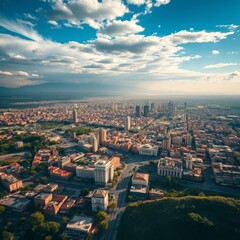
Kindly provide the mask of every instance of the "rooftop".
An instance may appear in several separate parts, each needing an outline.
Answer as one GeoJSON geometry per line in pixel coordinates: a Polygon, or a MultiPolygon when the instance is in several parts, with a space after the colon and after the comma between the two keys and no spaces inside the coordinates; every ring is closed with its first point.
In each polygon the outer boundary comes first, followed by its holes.
{"type": "Polygon", "coordinates": [[[91,228],[93,221],[93,219],[89,217],[81,216],[74,216],[70,221],[66,227],[68,229],[79,231],[89,232],[89,231],[91,228]]]}

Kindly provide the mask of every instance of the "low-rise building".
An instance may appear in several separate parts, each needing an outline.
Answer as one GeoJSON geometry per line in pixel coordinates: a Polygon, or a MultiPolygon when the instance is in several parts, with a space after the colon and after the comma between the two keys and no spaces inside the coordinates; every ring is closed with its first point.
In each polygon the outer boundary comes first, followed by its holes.
{"type": "Polygon", "coordinates": [[[21,180],[15,176],[11,174],[0,173],[2,174],[0,174],[0,179],[3,186],[11,192],[19,189],[23,188],[23,185],[22,180],[21,180]]]}
{"type": "Polygon", "coordinates": [[[182,178],[183,167],[182,160],[178,159],[171,158],[169,157],[164,157],[166,158],[161,158],[158,163],[158,174],[161,176],[170,176],[178,178],[182,178]]]}
{"type": "Polygon", "coordinates": [[[151,200],[160,199],[164,197],[164,194],[163,190],[157,189],[153,189],[153,187],[150,191],[149,189],[149,199],[151,200]]]}
{"type": "Polygon", "coordinates": [[[3,205],[8,211],[17,212],[22,212],[26,210],[27,208],[31,206],[31,200],[25,196],[19,197],[13,195],[9,195],[11,196],[7,196],[1,199],[0,200],[0,205],[3,205]]]}
{"type": "Polygon", "coordinates": [[[93,222],[93,219],[89,217],[83,216],[74,216],[67,225],[65,230],[64,233],[70,238],[75,240],[81,239],[85,239],[85,238],[91,230],[93,222]]]}
{"type": "Polygon", "coordinates": [[[91,200],[92,206],[92,211],[95,212],[102,211],[106,211],[108,207],[108,190],[100,189],[96,189],[93,191],[93,195],[91,200]]]}
{"type": "Polygon", "coordinates": [[[44,193],[42,192],[40,193],[36,196],[34,198],[34,202],[35,206],[45,207],[43,206],[45,206],[52,200],[53,196],[51,193],[44,193]]]}
{"type": "Polygon", "coordinates": [[[63,195],[55,195],[54,197],[53,195],[52,201],[50,201],[48,205],[47,205],[43,208],[44,214],[49,215],[56,215],[59,211],[61,207],[67,199],[67,196],[63,195]]]}
{"type": "Polygon", "coordinates": [[[90,179],[94,179],[94,173],[95,169],[94,167],[82,166],[77,166],[76,169],[76,176],[78,177],[90,179]]]}
{"type": "Polygon", "coordinates": [[[153,156],[157,156],[159,151],[159,147],[157,146],[152,146],[148,144],[146,144],[139,147],[139,154],[142,155],[153,156]]]}
{"type": "Polygon", "coordinates": [[[49,166],[49,172],[51,177],[53,177],[63,179],[68,179],[72,177],[73,175],[73,173],[65,170],[61,169],[60,168],[51,166],[50,168],[49,166]]]}

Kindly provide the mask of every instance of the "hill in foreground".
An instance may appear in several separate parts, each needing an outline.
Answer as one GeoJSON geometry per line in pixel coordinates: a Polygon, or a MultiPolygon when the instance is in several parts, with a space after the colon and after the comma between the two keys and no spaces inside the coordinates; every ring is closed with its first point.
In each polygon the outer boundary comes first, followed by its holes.
{"type": "Polygon", "coordinates": [[[147,240],[174,240],[223,239],[234,240],[240,239],[240,200],[222,197],[185,197],[181,198],[167,198],[157,201],[138,202],[130,204],[127,208],[122,217],[118,233],[118,240],[147,240]]]}

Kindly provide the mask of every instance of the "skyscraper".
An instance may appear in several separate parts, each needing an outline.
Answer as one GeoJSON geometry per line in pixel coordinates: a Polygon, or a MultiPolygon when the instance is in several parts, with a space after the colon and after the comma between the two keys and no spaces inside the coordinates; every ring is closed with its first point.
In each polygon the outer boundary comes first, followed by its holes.
{"type": "Polygon", "coordinates": [[[125,121],[124,130],[127,131],[131,129],[131,117],[127,116],[129,117],[126,117],[125,121]]]}
{"type": "Polygon", "coordinates": [[[144,105],[144,117],[147,117],[149,113],[149,105],[144,105]]]}
{"type": "Polygon", "coordinates": [[[90,141],[91,145],[92,143],[93,149],[92,150],[94,153],[98,151],[98,141],[95,135],[92,135],[90,141]]]}
{"type": "Polygon", "coordinates": [[[73,122],[76,123],[78,122],[77,110],[75,109],[73,109],[73,122]]]}
{"type": "Polygon", "coordinates": [[[171,100],[168,104],[168,115],[169,115],[171,116],[175,114],[175,106],[173,102],[171,100]]]}
{"type": "Polygon", "coordinates": [[[105,140],[106,142],[107,136],[107,130],[102,128],[100,128],[99,133],[99,141],[100,145],[103,145],[104,143],[105,140]]]}
{"type": "Polygon", "coordinates": [[[141,110],[140,105],[137,105],[136,108],[136,116],[140,116],[141,110]]]}
{"type": "Polygon", "coordinates": [[[162,149],[166,150],[170,150],[171,144],[171,137],[168,135],[166,135],[163,140],[162,145],[162,149]]]}

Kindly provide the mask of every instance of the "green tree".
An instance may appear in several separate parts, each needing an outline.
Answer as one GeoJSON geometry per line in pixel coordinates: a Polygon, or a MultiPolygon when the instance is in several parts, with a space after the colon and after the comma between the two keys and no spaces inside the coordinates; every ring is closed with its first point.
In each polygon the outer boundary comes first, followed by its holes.
{"type": "Polygon", "coordinates": [[[87,188],[83,188],[80,193],[82,197],[83,196],[87,196],[89,194],[89,190],[87,188]]]}
{"type": "Polygon", "coordinates": [[[56,222],[52,221],[44,223],[43,227],[43,231],[47,234],[46,235],[50,234],[54,234],[54,235],[58,233],[60,228],[60,224],[56,222]]]}
{"type": "Polygon", "coordinates": [[[166,184],[169,185],[172,183],[172,177],[170,176],[166,176],[165,181],[166,179],[166,184]]]}
{"type": "Polygon", "coordinates": [[[2,240],[13,240],[14,238],[14,234],[12,232],[4,231],[2,233],[2,240]]]}
{"type": "Polygon", "coordinates": [[[107,213],[103,211],[99,211],[96,216],[96,219],[98,223],[102,222],[103,221],[107,221],[108,217],[107,213]]]}
{"type": "Polygon", "coordinates": [[[114,203],[113,201],[109,207],[110,207],[110,209],[114,210],[117,206],[117,204],[114,200],[114,203]]]}
{"type": "Polygon", "coordinates": [[[104,231],[108,229],[108,222],[106,221],[101,221],[98,225],[97,224],[98,228],[100,231],[104,231]]]}
{"type": "Polygon", "coordinates": [[[39,228],[39,226],[43,225],[44,221],[44,219],[45,219],[43,214],[40,212],[38,211],[34,213],[30,216],[30,221],[32,228],[33,232],[34,231],[38,228],[39,228]]]}
{"type": "Polygon", "coordinates": [[[40,178],[40,183],[45,184],[47,183],[47,178],[48,177],[44,176],[40,178]]]}
{"type": "Polygon", "coordinates": [[[5,211],[5,207],[1,205],[0,206],[0,214],[4,213],[5,211]]]}
{"type": "Polygon", "coordinates": [[[67,224],[69,222],[69,218],[67,217],[62,217],[62,220],[64,224],[67,224]]]}

